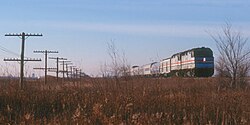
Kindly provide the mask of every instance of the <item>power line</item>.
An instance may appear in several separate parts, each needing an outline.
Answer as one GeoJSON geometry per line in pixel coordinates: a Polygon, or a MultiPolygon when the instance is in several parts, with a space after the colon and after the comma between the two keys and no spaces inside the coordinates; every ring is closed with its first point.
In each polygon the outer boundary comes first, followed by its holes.
{"type": "Polygon", "coordinates": [[[1,50],[9,54],[11,54],[15,56],[19,57],[20,55],[4,47],[0,45],[0,50],[1,50]]]}
{"type": "MultiPolygon", "coordinates": [[[[6,53],[13,55],[17,57],[21,57],[19,56],[21,55],[8,49],[0,45],[0,50],[1,50],[6,53]]],[[[30,57],[24,56],[26,57],[23,58],[32,58],[30,57]]]]}

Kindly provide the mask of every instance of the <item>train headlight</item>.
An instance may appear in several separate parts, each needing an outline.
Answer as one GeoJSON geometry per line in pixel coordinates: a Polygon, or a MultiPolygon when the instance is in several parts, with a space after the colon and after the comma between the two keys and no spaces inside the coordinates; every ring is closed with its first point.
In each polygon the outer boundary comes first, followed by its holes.
{"type": "Polygon", "coordinates": [[[206,58],[203,58],[203,62],[206,62],[206,58]]]}

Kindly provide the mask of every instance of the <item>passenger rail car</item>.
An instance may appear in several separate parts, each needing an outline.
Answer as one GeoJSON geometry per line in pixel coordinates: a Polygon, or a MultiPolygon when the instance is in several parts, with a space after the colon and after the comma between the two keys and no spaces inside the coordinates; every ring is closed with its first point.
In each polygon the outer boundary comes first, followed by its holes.
{"type": "Polygon", "coordinates": [[[201,47],[203,48],[196,48],[181,52],[173,55],[169,58],[164,59],[159,62],[156,62],[152,63],[139,67],[140,66],[132,67],[131,74],[132,75],[153,76],[166,76],[164,77],[173,76],[196,77],[211,77],[214,73],[214,59],[212,50],[209,48],[201,47]],[[136,74],[135,71],[139,71],[136,74]]]}
{"type": "Polygon", "coordinates": [[[141,72],[142,74],[140,75],[149,76],[157,76],[159,73],[159,62],[152,62],[154,63],[147,64],[141,67],[141,72]]]}

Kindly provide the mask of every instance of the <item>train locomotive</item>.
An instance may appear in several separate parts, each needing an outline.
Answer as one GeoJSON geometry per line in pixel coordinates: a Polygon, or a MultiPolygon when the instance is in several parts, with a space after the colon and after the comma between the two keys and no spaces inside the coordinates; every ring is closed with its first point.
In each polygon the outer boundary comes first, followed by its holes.
{"type": "Polygon", "coordinates": [[[151,63],[141,66],[133,66],[130,70],[130,74],[133,76],[161,76],[168,77],[172,76],[193,77],[211,77],[214,73],[214,61],[213,52],[210,48],[202,47],[200,48],[194,48],[183,52],[177,53],[168,58],[164,59],[159,62],[155,62],[151,63]]]}

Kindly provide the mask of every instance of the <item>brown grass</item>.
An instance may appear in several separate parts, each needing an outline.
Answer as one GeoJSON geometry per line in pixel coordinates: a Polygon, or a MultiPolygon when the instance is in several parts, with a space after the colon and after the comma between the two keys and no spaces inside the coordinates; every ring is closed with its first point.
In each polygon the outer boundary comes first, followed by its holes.
{"type": "Polygon", "coordinates": [[[43,85],[43,81],[29,81],[26,85],[26,90],[18,90],[18,80],[5,79],[0,81],[0,124],[70,124],[109,124],[146,125],[183,124],[187,125],[206,124],[250,124],[250,93],[248,89],[242,90],[243,89],[233,90],[219,87],[220,84],[216,78],[204,78],[200,79],[186,78],[170,78],[166,79],[148,78],[129,78],[116,80],[114,79],[84,79],[75,81],[69,80],[58,83],[51,79],[49,85],[43,85]]]}

